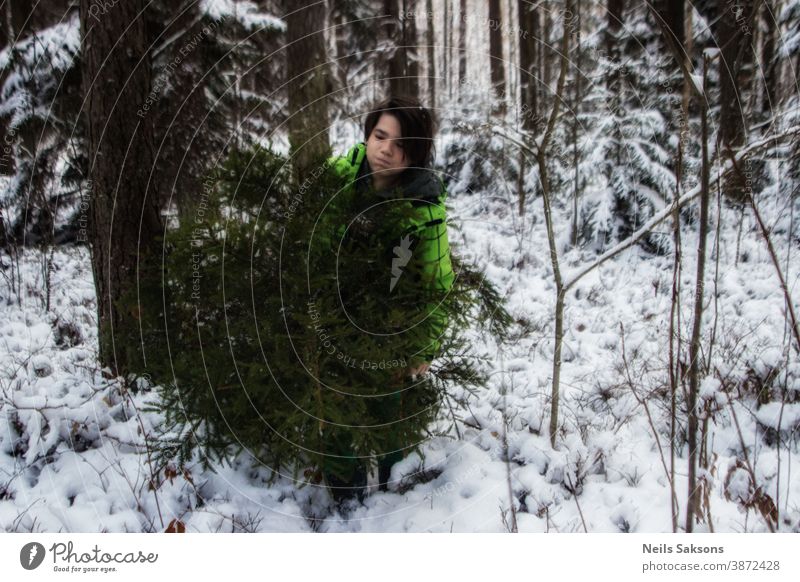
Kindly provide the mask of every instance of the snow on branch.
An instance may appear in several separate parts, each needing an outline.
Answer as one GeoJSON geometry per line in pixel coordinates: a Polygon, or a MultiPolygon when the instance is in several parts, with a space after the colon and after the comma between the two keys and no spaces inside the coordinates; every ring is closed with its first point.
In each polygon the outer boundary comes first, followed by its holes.
{"type": "MultiPolygon", "coordinates": [[[[565,292],[587,274],[609,259],[633,245],[650,232],[654,227],[672,214],[674,210],[672,203],[652,217],[626,239],[604,253],[591,263],[582,267],[565,279],[565,292]]],[[[749,155],[785,138],[800,134],[800,125],[795,125],[780,133],[766,137],[743,148],[734,156],[733,160],[728,159],[717,172],[724,174],[733,169],[734,164],[745,159],[749,155]]],[[[698,184],[678,199],[677,204],[681,207],[699,195],[702,187],[698,184]]]]}
{"type": "Polygon", "coordinates": [[[200,7],[201,11],[212,19],[217,20],[232,18],[240,23],[245,29],[250,30],[263,28],[278,29],[285,32],[286,26],[284,21],[261,11],[256,3],[248,0],[202,0],[200,7]]]}

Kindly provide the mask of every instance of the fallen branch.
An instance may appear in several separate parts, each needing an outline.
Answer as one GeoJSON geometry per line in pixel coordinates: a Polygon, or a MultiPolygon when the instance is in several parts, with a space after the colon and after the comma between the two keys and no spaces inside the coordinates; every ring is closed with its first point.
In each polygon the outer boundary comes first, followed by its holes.
{"type": "MultiPolygon", "coordinates": [[[[604,253],[588,265],[582,267],[570,277],[566,281],[564,285],[566,291],[587,274],[608,260],[636,243],[645,236],[657,225],[669,217],[673,211],[673,204],[654,215],[629,237],[604,253]]],[[[796,125],[780,133],[755,142],[742,149],[732,158],[737,163],[753,153],[761,150],[776,141],[800,134],[800,125],[796,125]]],[[[681,207],[698,196],[701,192],[702,188],[700,184],[686,192],[676,203],[681,207]]],[[[723,165],[719,171],[724,174],[734,168],[734,164],[730,158],[723,165]]]]}
{"type": "MultiPolygon", "coordinates": [[[[675,202],[654,215],[626,239],[622,241],[598,257],[591,263],[580,268],[564,281],[564,291],[568,290],[587,274],[608,260],[635,244],[652,231],[654,227],[670,217],[674,210],[675,202]]],[[[762,150],[774,143],[800,134],[800,125],[795,125],[782,132],[761,139],[739,150],[735,156],[729,157],[717,171],[722,174],[734,169],[736,164],[754,153],[762,150]]],[[[534,155],[539,155],[536,151],[522,141],[508,134],[500,127],[489,124],[483,124],[486,128],[515,145],[534,155]]],[[[679,209],[697,197],[701,192],[701,185],[697,185],[682,196],[676,201],[679,209]]]]}

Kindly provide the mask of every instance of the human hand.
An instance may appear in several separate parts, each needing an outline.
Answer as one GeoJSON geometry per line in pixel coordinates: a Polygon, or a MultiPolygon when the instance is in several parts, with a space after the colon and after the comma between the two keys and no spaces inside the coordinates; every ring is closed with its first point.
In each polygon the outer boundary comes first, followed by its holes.
{"type": "Polygon", "coordinates": [[[392,377],[394,381],[401,381],[404,376],[409,378],[413,381],[417,381],[421,377],[427,374],[430,368],[430,363],[422,362],[420,364],[403,369],[403,368],[396,370],[392,377]]]}
{"type": "Polygon", "coordinates": [[[409,369],[408,374],[413,382],[419,379],[419,377],[423,376],[427,374],[430,368],[430,363],[425,362],[409,369]]]}

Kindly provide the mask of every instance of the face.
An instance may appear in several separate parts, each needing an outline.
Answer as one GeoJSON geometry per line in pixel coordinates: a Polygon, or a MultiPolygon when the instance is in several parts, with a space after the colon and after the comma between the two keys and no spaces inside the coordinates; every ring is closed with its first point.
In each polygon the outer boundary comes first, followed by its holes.
{"type": "Polygon", "coordinates": [[[366,156],[373,172],[375,181],[386,183],[396,179],[408,166],[407,157],[400,140],[402,136],[399,121],[391,114],[383,113],[371,133],[366,143],[366,156]]]}

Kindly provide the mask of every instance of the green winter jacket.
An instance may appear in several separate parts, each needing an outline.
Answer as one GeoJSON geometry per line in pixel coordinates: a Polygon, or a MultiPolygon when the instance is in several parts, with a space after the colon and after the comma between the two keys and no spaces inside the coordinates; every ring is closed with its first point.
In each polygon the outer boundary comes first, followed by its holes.
{"type": "MultiPolygon", "coordinates": [[[[420,267],[425,283],[438,292],[448,292],[452,287],[455,276],[452,269],[447,231],[445,203],[447,191],[443,181],[428,170],[414,168],[405,171],[400,186],[402,198],[407,198],[414,211],[408,225],[402,230],[412,234],[415,239],[413,258],[420,267]]],[[[329,157],[328,163],[337,175],[345,181],[344,188],[356,188],[356,192],[364,192],[371,187],[365,143],[361,142],[353,146],[345,155],[329,157]]],[[[427,340],[409,358],[413,366],[421,362],[431,362],[438,353],[441,343],[441,337],[447,325],[447,316],[437,305],[428,305],[427,310],[428,315],[423,323],[427,340]]],[[[373,192],[374,196],[386,199],[398,197],[398,190],[373,192]]],[[[345,232],[343,224],[339,234],[345,232]]]]}

